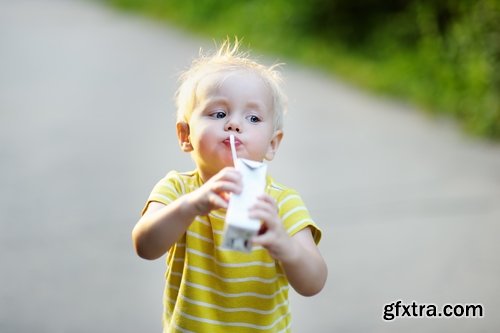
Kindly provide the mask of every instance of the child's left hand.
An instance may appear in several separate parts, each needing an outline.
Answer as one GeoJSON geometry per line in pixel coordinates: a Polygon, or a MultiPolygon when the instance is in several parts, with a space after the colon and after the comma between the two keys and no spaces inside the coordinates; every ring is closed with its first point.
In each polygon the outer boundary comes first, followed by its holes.
{"type": "Polygon", "coordinates": [[[278,208],[274,199],[265,193],[257,198],[257,202],[254,206],[250,208],[249,213],[250,218],[261,220],[263,224],[262,229],[264,232],[253,238],[252,243],[255,245],[260,245],[267,249],[273,258],[280,261],[286,261],[287,257],[291,255],[290,251],[292,240],[284,228],[278,213],[278,208]]]}
{"type": "Polygon", "coordinates": [[[250,217],[261,220],[263,224],[263,233],[253,238],[252,243],[255,245],[260,245],[267,249],[269,253],[275,260],[279,261],[284,270],[290,284],[299,294],[306,296],[311,296],[316,294],[325,286],[327,275],[327,267],[315,243],[311,232],[309,228],[305,228],[295,233],[293,237],[289,236],[282,223],[275,200],[267,194],[257,197],[257,202],[249,211],[250,217]]]}

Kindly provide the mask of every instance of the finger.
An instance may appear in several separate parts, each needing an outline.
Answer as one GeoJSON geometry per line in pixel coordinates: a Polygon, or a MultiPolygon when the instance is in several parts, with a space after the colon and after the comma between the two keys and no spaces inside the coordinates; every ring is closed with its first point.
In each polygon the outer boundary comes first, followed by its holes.
{"type": "Polygon", "coordinates": [[[258,195],[258,200],[264,201],[265,202],[277,208],[277,204],[275,199],[269,195],[265,193],[259,196],[258,195]]]}
{"type": "Polygon", "coordinates": [[[278,212],[275,206],[273,206],[270,202],[266,202],[262,200],[258,200],[249,210],[249,214],[257,214],[258,218],[266,220],[272,220],[271,219],[279,221],[280,220],[278,212]]]}
{"type": "Polygon", "coordinates": [[[277,217],[278,215],[278,213],[275,207],[268,202],[261,201],[257,201],[250,209],[251,210],[259,211],[263,211],[269,214],[273,215],[277,217]]]}
{"type": "Polygon", "coordinates": [[[261,235],[257,236],[256,236],[252,238],[252,244],[255,245],[259,245],[264,247],[268,247],[274,244],[275,237],[272,233],[268,232],[265,233],[261,235]]]}
{"type": "Polygon", "coordinates": [[[229,181],[219,181],[214,183],[211,187],[211,191],[218,193],[227,192],[240,194],[242,190],[242,188],[241,184],[229,181]]]}
{"type": "Polygon", "coordinates": [[[266,230],[275,231],[279,230],[281,227],[279,218],[274,213],[270,213],[265,211],[257,210],[249,211],[249,217],[253,219],[256,219],[261,221],[263,226],[266,230]]]}
{"type": "Polygon", "coordinates": [[[241,181],[242,177],[241,173],[239,171],[232,167],[227,167],[223,169],[214,177],[217,180],[226,180],[237,181],[241,181]]]}
{"type": "Polygon", "coordinates": [[[262,195],[258,197],[257,196],[256,206],[274,213],[278,215],[279,213],[279,209],[276,203],[275,199],[270,196],[266,195],[262,195]]]}
{"type": "Polygon", "coordinates": [[[229,202],[230,197],[230,193],[228,192],[221,192],[219,195],[227,202],[229,202]]]}
{"type": "Polygon", "coordinates": [[[208,197],[208,201],[212,207],[219,208],[227,208],[228,204],[228,203],[225,199],[218,195],[214,193],[209,193],[208,197]]]}
{"type": "Polygon", "coordinates": [[[218,179],[214,180],[214,183],[223,182],[228,182],[236,184],[241,187],[243,186],[243,183],[241,173],[240,175],[239,171],[234,170],[233,172],[230,172],[226,174],[220,175],[220,177],[218,179]]]}

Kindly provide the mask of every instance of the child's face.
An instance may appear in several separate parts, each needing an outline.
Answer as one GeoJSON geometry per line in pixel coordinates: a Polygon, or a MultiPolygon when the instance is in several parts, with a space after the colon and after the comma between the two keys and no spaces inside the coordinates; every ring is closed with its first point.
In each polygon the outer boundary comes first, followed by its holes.
{"type": "Polygon", "coordinates": [[[225,75],[225,79],[217,81],[209,77],[204,79],[199,85],[196,93],[197,99],[196,107],[193,111],[189,123],[189,148],[184,151],[192,151],[192,156],[204,179],[208,179],[224,167],[233,165],[229,138],[230,134],[234,135],[238,157],[259,161],[266,159],[271,160],[280,143],[282,132],[274,130],[272,103],[272,96],[267,87],[260,77],[254,73],[243,71],[219,74],[217,75],[225,75]]]}

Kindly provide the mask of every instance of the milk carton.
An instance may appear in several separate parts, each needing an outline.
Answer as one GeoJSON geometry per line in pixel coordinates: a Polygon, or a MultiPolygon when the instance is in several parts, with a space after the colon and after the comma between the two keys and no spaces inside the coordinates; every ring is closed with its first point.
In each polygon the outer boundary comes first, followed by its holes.
{"type": "Polygon", "coordinates": [[[251,238],[257,235],[262,223],[258,220],[249,218],[249,208],[255,204],[258,196],[265,192],[267,165],[263,163],[255,161],[240,158],[236,158],[234,162],[236,169],[241,173],[243,182],[243,188],[240,194],[231,193],[228,208],[226,214],[226,222],[222,246],[225,248],[245,252],[251,252],[251,238]]]}

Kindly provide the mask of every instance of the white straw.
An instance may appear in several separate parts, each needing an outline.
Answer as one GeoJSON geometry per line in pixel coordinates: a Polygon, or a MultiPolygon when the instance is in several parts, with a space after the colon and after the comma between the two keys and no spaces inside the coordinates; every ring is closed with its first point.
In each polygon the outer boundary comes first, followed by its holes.
{"type": "Polygon", "coordinates": [[[234,166],[235,164],[236,166],[236,161],[237,159],[235,143],[234,135],[231,134],[230,137],[230,144],[232,156],[234,166]]]}

